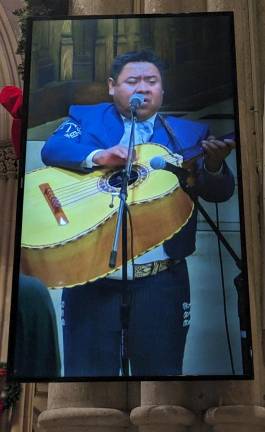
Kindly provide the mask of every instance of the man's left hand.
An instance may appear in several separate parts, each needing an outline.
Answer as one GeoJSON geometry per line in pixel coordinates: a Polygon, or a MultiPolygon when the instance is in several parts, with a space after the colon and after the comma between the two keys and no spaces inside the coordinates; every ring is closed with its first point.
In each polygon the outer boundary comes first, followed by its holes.
{"type": "Polygon", "coordinates": [[[233,148],[235,148],[235,141],[230,139],[226,139],[223,141],[218,140],[213,136],[209,136],[207,139],[202,141],[202,146],[204,150],[205,154],[205,166],[208,171],[213,172],[218,172],[222,166],[224,160],[230,153],[233,148]]]}

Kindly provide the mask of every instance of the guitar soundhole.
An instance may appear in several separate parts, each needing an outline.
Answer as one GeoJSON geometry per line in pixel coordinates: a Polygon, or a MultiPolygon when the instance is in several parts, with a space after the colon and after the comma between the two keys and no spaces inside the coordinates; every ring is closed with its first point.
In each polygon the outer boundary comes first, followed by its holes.
{"type": "MultiPolygon", "coordinates": [[[[110,176],[108,182],[111,187],[119,188],[121,187],[122,177],[122,171],[118,171],[120,172],[116,172],[110,176]]],[[[133,169],[132,169],[129,182],[127,183],[130,185],[131,185],[137,181],[139,176],[137,171],[133,169]]]]}
{"type": "MultiPolygon", "coordinates": [[[[122,169],[105,175],[100,178],[98,184],[98,189],[103,192],[108,193],[117,193],[121,187],[122,175],[122,169]]],[[[134,188],[141,184],[148,176],[148,167],[141,164],[133,165],[129,182],[129,187],[134,188]]]]}

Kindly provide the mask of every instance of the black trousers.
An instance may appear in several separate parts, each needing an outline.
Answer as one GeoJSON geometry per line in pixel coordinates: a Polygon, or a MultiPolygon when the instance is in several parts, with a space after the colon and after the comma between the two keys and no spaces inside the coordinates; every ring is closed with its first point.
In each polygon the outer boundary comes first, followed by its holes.
{"type": "MultiPolygon", "coordinates": [[[[132,375],[137,377],[178,375],[182,373],[182,366],[185,344],[190,318],[190,291],[186,260],[154,276],[147,277],[128,282],[131,290],[131,302],[129,326],[128,349],[132,375]]],[[[123,282],[106,278],[92,283],[68,289],[64,289],[62,301],[64,320],[64,351],[65,377],[94,377],[119,376],[120,370],[120,347],[121,331],[120,308],[122,296],[123,282]]]]}

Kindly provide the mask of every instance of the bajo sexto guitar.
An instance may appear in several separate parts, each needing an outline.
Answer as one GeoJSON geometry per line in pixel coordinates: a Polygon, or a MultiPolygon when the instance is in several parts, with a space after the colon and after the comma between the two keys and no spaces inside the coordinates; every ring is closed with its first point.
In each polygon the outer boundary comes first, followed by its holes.
{"type": "MultiPolygon", "coordinates": [[[[70,287],[100,278],[115,270],[109,268],[109,257],[113,242],[117,211],[119,206],[119,184],[120,170],[100,169],[87,174],[82,174],[59,168],[47,167],[31,172],[25,175],[21,249],[21,268],[24,273],[38,277],[50,288],[70,287]]],[[[193,204],[190,198],[180,187],[177,177],[172,173],[162,170],[151,169],[150,160],[155,156],[160,156],[173,163],[177,159],[162,145],[149,143],[136,146],[137,161],[133,165],[132,174],[128,191],[127,203],[130,207],[133,226],[134,258],[142,254],[169,239],[187,223],[193,212],[193,204]]],[[[120,244],[117,259],[117,269],[122,265],[121,246],[120,244]]],[[[128,228],[128,256],[131,260],[130,232],[128,228]]]]}

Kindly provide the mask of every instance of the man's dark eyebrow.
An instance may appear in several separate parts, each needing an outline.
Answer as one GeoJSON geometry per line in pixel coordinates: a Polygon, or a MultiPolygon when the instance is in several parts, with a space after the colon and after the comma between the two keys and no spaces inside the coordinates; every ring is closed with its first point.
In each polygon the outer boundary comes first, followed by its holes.
{"type": "MultiPolygon", "coordinates": [[[[158,75],[149,75],[145,76],[144,74],[144,78],[150,79],[153,78],[158,78],[158,75]]],[[[131,75],[125,79],[129,79],[132,78],[136,79],[141,77],[141,75],[136,75],[138,76],[134,75],[131,75]]]]}

